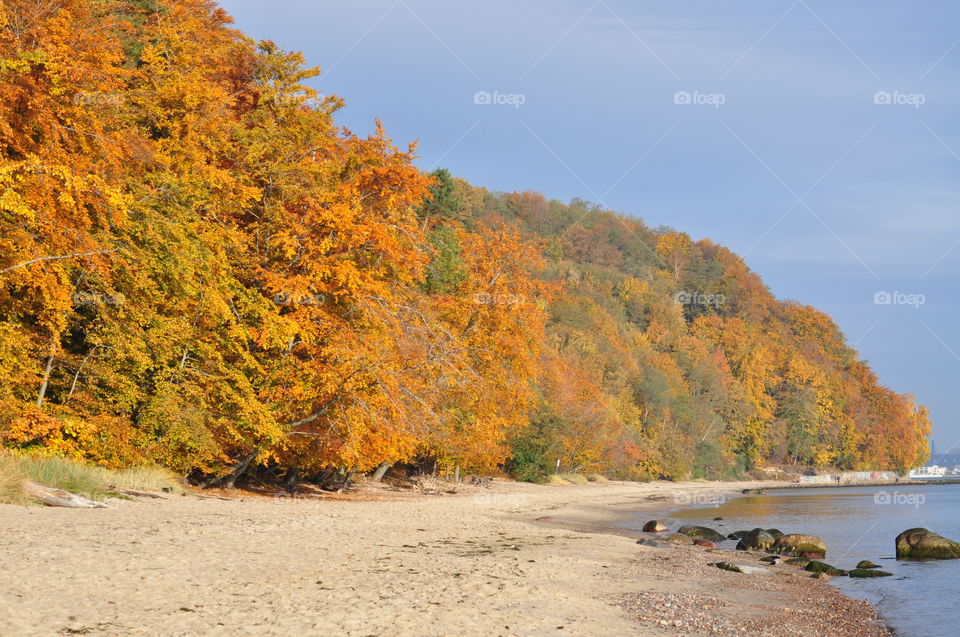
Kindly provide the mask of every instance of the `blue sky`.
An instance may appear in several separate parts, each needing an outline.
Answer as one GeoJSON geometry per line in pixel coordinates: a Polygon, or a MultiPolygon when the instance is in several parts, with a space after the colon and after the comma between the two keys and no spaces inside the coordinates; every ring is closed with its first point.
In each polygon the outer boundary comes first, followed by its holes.
{"type": "Polygon", "coordinates": [[[368,133],[379,116],[396,142],[418,141],[422,168],[444,167],[476,184],[496,190],[536,190],[562,201],[577,197],[724,244],[743,256],[779,297],[811,304],[831,314],[888,387],[915,395],[932,410],[938,452],[960,443],[960,189],[960,82],[960,5],[954,1],[702,0],[487,0],[480,2],[429,0],[222,1],[245,33],[303,53],[324,72],[313,84],[322,94],[339,94],[348,101],[338,120],[358,134],[368,133]],[[875,303],[875,293],[896,294],[890,304],[875,303]]]}

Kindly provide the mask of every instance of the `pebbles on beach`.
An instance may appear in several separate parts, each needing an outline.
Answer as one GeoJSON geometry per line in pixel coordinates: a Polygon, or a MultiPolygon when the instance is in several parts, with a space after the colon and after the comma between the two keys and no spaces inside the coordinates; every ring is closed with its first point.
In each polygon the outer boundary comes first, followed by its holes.
{"type": "Polygon", "coordinates": [[[671,546],[657,551],[646,550],[637,556],[635,567],[637,573],[663,573],[657,583],[661,589],[676,588],[676,580],[698,582],[697,593],[665,591],[630,592],[613,596],[613,602],[633,619],[642,625],[664,630],[666,634],[738,635],[748,637],[790,636],[795,635],[846,637],[889,637],[891,633],[868,603],[850,598],[824,582],[810,579],[809,573],[797,567],[779,566],[773,572],[775,577],[756,577],[715,568],[717,552],[741,560],[756,559],[758,568],[761,564],[758,556],[740,551],[707,551],[695,546],[671,546]]]}

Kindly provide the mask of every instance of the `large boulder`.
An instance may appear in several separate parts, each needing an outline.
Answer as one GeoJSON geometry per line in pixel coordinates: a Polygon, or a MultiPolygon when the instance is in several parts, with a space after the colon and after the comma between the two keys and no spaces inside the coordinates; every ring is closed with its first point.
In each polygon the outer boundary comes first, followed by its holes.
{"type": "Polygon", "coordinates": [[[816,536],[801,534],[786,534],[776,539],[773,544],[773,550],[780,554],[785,554],[794,557],[799,557],[821,559],[825,557],[826,553],[826,547],[824,541],[820,538],[816,536]]]}
{"type": "Polygon", "coordinates": [[[709,540],[715,542],[723,541],[726,537],[722,534],[711,528],[702,526],[687,525],[680,528],[677,532],[692,538],[709,540]]]}
{"type": "Polygon", "coordinates": [[[668,528],[665,523],[661,520],[651,520],[644,524],[642,528],[643,532],[662,532],[667,530],[668,528]]]}
{"type": "Polygon", "coordinates": [[[742,536],[736,547],[737,550],[766,550],[771,548],[775,541],[774,537],[766,530],[761,528],[755,528],[742,536]]]}
{"type": "Polygon", "coordinates": [[[666,541],[672,544],[685,545],[692,545],[694,540],[688,536],[678,533],[673,533],[666,537],[666,541]]]}
{"type": "Polygon", "coordinates": [[[727,539],[734,540],[739,540],[745,535],[750,532],[746,530],[739,530],[727,535],[727,539]]]}
{"type": "Polygon", "coordinates": [[[771,528],[766,530],[770,533],[776,540],[784,535],[784,533],[778,529],[774,528],[771,528]]]}
{"type": "Polygon", "coordinates": [[[960,558],[960,544],[945,538],[924,528],[913,528],[899,534],[896,539],[896,559],[953,559],[960,558]]]}

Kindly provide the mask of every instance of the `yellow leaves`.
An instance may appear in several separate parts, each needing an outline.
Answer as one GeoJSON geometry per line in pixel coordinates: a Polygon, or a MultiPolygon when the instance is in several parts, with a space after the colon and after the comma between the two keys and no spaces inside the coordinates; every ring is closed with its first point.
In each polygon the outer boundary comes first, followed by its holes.
{"type": "Polygon", "coordinates": [[[36,214],[34,210],[24,199],[21,195],[11,188],[6,188],[0,195],[0,211],[6,212],[19,217],[27,221],[34,221],[36,214]]]}

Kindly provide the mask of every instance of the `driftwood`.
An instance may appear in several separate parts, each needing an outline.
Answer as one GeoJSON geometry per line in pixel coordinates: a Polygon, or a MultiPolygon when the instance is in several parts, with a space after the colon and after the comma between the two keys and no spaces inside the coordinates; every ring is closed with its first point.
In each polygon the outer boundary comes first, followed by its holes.
{"type": "Polygon", "coordinates": [[[24,491],[27,495],[36,499],[49,506],[72,508],[115,508],[110,505],[92,500],[63,490],[42,485],[29,481],[24,481],[23,485],[24,491]]]}
{"type": "Polygon", "coordinates": [[[416,489],[425,494],[435,495],[442,494],[454,494],[458,492],[456,485],[451,485],[445,481],[429,475],[425,475],[417,478],[415,485],[416,489]]]}

